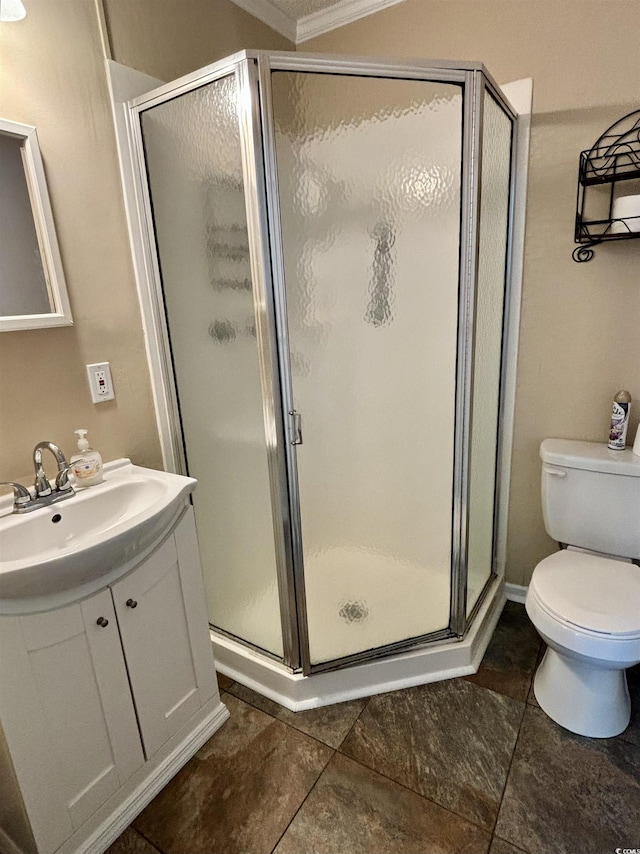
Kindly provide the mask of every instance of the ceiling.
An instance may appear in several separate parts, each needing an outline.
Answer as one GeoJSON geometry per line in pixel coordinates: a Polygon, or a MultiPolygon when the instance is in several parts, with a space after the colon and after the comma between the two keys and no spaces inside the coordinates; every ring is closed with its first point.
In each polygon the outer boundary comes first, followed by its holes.
{"type": "Polygon", "coordinates": [[[232,0],[239,6],[277,31],[296,44],[300,43],[404,0],[232,0]]]}

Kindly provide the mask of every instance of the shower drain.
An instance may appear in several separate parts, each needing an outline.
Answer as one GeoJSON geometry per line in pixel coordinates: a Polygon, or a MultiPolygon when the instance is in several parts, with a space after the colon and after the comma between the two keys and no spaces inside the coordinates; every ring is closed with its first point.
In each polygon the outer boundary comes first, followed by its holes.
{"type": "Polygon", "coordinates": [[[339,611],[339,615],[345,622],[349,623],[360,622],[366,619],[369,613],[369,610],[363,601],[351,601],[343,604],[339,611]]]}

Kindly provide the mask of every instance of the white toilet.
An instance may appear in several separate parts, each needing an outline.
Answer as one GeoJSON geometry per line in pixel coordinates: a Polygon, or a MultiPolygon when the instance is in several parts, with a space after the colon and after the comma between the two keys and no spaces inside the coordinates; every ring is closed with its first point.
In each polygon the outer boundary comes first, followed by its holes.
{"type": "Polygon", "coordinates": [[[560,725],[573,732],[590,737],[612,737],[626,730],[630,719],[630,702],[625,670],[640,662],[640,458],[630,450],[612,451],[605,444],[548,438],[541,444],[543,513],[546,531],[565,548],[541,561],[535,568],[526,597],[527,613],[548,647],[534,680],[534,693],[541,708],[560,725]]]}

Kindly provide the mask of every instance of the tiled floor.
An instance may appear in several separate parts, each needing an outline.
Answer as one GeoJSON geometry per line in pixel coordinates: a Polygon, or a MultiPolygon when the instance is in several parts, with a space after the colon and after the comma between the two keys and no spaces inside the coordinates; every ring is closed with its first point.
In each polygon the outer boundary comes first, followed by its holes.
{"type": "Polygon", "coordinates": [[[618,848],[640,848],[640,666],[628,674],[634,712],[629,729],[616,739],[592,740],[573,735],[555,724],[538,708],[530,685],[542,648],[522,606],[508,603],[477,675],[295,714],[225,678],[219,682],[232,717],[165,788],[114,844],[107,854],[369,854],[612,854],[618,848]]]}

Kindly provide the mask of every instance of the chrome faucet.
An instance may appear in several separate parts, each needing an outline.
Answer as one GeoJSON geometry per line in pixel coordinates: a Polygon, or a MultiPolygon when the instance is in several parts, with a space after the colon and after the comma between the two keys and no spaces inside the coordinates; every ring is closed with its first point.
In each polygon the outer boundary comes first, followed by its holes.
{"type": "Polygon", "coordinates": [[[13,513],[25,513],[61,501],[74,495],[74,490],[68,478],[68,473],[71,467],[60,448],[53,442],[44,441],[37,444],[34,450],[33,457],[35,472],[34,494],[21,484],[13,482],[0,482],[0,484],[13,487],[14,496],[13,513]],[[42,450],[49,450],[54,456],[58,465],[58,470],[53,486],[46,475],[42,463],[42,450]]]}
{"type": "Polygon", "coordinates": [[[44,441],[36,444],[33,454],[33,459],[35,470],[35,499],[49,497],[58,493],[68,493],[73,494],[73,489],[68,479],[69,464],[60,448],[54,442],[44,441]],[[58,467],[58,473],[56,477],[54,490],[46,476],[42,464],[42,450],[50,450],[56,459],[58,467]]]}

